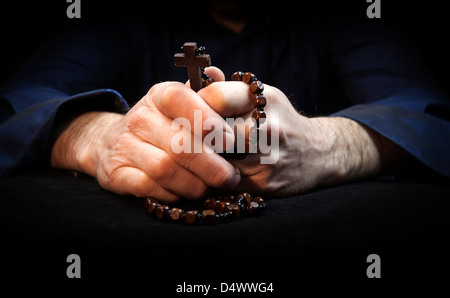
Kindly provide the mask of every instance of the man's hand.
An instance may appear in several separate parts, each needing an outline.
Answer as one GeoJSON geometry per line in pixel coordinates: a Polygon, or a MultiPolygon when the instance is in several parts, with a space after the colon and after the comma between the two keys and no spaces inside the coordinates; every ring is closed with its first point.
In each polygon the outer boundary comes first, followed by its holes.
{"type": "MultiPolygon", "coordinates": [[[[241,181],[236,190],[276,196],[285,196],[308,191],[314,188],[350,181],[377,174],[380,170],[400,160],[406,154],[401,149],[375,132],[350,119],[335,117],[307,118],[299,114],[293,107],[287,98],[280,90],[265,84],[264,95],[267,99],[267,105],[264,110],[267,115],[267,121],[260,127],[269,135],[278,133],[279,148],[278,161],[272,164],[261,164],[261,154],[249,154],[244,160],[229,160],[241,171],[241,181]],[[273,129],[276,123],[277,129],[273,129]]],[[[199,91],[199,95],[217,112],[224,117],[241,117],[251,123],[250,118],[254,108],[251,103],[253,95],[249,92],[249,86],[242,82],[217,82],[199,91]]]]}
{"type": "MultiPolygon", "coordinates": [[[[261,127],[270,138],[278,137],[277,159],[275,163],[261,164],[261,153],[252,153],[242,160],[226,160],[214,152],[204,150],[200,153],[175,153],[171,146],[176,134],[190,135],[184,139],[192,140],[191,147],[204,146],[202,142],[209,131],[203,129],[201,136],[195,134],[194,110],[202,112],[201,126],[207,120],[220,121],[223,132],[224,149],[233,144],[235,139],[234,130],[222,118],[245,118],[247,126],[252,126],[251,115],[254,109],[248,85],[242,82],[224,82],[224,74],[216,68],[209,68],[205,71],[215,79],[215,83],[195,93],[186,84],[167,82],[155,85],[126,115],[104,112],[90,112],[77,117],[58,138],[53,148],[51,160],[52,166],[77,170],[95,177],[103,188],[117,193],[143,197],[152,196],[169,203],[184,197],[192,199],[204,197],[210,187],[239,191],[246,191],[263,195],[283,196],[301,193],[319,187],[351,181],[376,174],[382,169],[402,161],[406,155],[404,151],[372,130],[350,119],[334,117],[306,118],[299,114],[281,91],[265,84],[264,95],[267,99],[265,110],[268,119],[261,127]],[[170,129],[176,118],[184,118],[189,121],[191,130],[183,129],[179,131],[170,129]]],[[[248,136],[248,129],[237,127],[236,131],[248,136]]]]}
{"type": "MultiPolygon", "coordinates": [[[[117,193],[143,197],[152,196],[169,203],[183,197],[194,199],[202,198],[207,192],[209,187],[220,188],[233,188],[241,181],[239,171],[222,157],[215,153],[208,153],[204,150],[200,153],[174,153],[171,147],[171,141],[176,133],[191,134],[190,139],[201,143],[204,136],[194,135],[194,110],[202,110],[202,123],[207,119],[215,118],[222,123],[225,144],[234,142],[233,132],[223,119],[203,101],[201,97],[184,84],[172,82],[166,82],[153,86],[150,90],[126,115],[103,112],[90,112],[77,117],[58,138],[52,150],[51,164],[55,167],[73,169],[83,172],[95,177],[103,188],[117,193]],[[173,120],[180,117],[188,119],[192,130],[170,130],[173,120]]],[[[209,76],[215,76],[214,69],[209,69],[209,76]]],[[[224,79],[220,75],[215,80],[224,79]]]]}

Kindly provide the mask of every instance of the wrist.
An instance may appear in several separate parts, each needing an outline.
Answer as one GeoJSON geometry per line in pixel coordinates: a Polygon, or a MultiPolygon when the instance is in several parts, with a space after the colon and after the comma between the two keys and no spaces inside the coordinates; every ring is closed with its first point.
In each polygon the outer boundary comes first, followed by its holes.
{"type": "Polygon", "coordinates": [[[109,147],[109,142],[115,129],[113,129],[123,116],[119,114],[107,112],[88,112],[75,118],[58,137],[52,149],[51,156],[51,164],[53,167],[76,170],[87,174],[96,177],[97,169],[102,156],[109,147]]]}
{"type": "Polygon", "coordinates": [[[321,168],[319,180],[323,185],[341,183],[373,175],[379,172],[381,165],[381,157],[378,148],[377,141],[370,130],[357,122],[347,118],[335,117],[310,118],[313,128],[315,138],[319,138],[320,145],[320,158],[321,168]]]}

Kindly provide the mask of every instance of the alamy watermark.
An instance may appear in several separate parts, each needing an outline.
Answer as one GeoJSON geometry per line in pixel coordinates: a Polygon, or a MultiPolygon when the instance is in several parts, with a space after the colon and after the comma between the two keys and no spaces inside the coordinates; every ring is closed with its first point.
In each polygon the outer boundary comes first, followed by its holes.
{"type": "Polygon", "coordinates": [[[381,18],[381,0],[366,0],[367,3],[373,3],[369,5],[366,11],[366,13],[367,17],[371,19],[376,18],[381,18]]]}
{"type": "Polygon", "coordinates": [[[248,147],[247,140],[249,137],[258,138],[258,145],[261,164],[273,164],[277,162],[279,158],[279,122],[277,117],[272,114],[270,123],[266,123],[259,129],[252,129],[255,125],[254,120],[249,121],[239,117],[235,118],[225,118],[226,124],[235,132],[233,145],[224,143],[224,135],[225,131],[223,122],[216,118],[209,118],[202,122],[202,110],[194,110],[194,114],[193,131],[190,122],[187,118],[178,118],[174,119],[171,125],[171,130],[179,130],[171,139],[171,148],[174,153],[200,153],[204,152],[209,153],[246,153],[246,147],[250,149],[249,154],[257,153],[257,146],[248,147]],[[250,134],[258,134],[246,137],[246,131],[250,134]],[[204,137],[203,135],[204,130],[208,132],[204,137]],[[192,137],[192,131],[194,132],[192,137]]]}
{"type": "MultiPolygon", "coordinates": [[[[71,19],[76,18],[81,18],[81,0],[66,0],[67,3],[72,3],[67,7],[66,12],[67,17],[71,19]]],[[[381,0],[366,0],[367,3],[371,3],[368,7],[366,11],[366,13],[367,17],[372,19],[375,18],[381,18],[381,0]]]]}
{"type": "Polygon", "coordinates": [[[366,274],[369,279],[370,278],[381,278],[381,260],[379,255],[377,254],[369,254],[366,260],[367,262],[368,263],[372,263],[367,267],[366,274]]]}
{"type": "Polygon", "coordinates": [[[67,3],[72,3],[67,7],[66,12],[67,17],[71,19],[76,18],[81,18],[81,0],[66,0],[67,3]]]}
{"type": "Polygon", "coordinates": [[[81,260],[79,255],[77,254],[71,254],[67,256],[66,261],[66,262],[71,264],[66,268],[66,274],[68,278],[81,278],[81,260]]]}

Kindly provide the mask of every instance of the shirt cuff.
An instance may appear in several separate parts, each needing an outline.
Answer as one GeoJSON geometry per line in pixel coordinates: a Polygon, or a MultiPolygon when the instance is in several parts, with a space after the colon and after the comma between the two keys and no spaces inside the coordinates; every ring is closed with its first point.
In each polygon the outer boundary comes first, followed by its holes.
{"type": "Polygon", "coordinates": [[[363,104],[353,106],[330,115],[349,118],[367,126],[401,147],[424,164],[433,170],[445,176],[450,177],[450,145],[450,122],[440,118],[419,111],[396,106],[379,105],[380,104],[363,104]]]}
{"type": "MultiPolygon", "coordinates": [[[[119,92],[111,89],[100,89],[70,96],[55,98],[39,102],[20,111],[0,124],[0,176],[5,176],[13,170],[19,168],[32,165],[36,163],[49,162],[46,154],[49,142],[51,142],[52,130],[57,129],[55,126],[55,121],[63,121],[84,112],[93,111],[108,111],[112,112],[123,113],[127,111],[129,107],[126,101],[119,92]]],[[[11,100],[9,95],[7,100],[11,100]]]]}

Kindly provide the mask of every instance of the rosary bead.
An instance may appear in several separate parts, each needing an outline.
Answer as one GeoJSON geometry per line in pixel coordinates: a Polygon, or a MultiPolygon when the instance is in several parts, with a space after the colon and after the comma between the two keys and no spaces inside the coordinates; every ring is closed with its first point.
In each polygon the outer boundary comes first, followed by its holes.
{"type": "Polygon", "coordinates": [[[267,204],[264,199],[261,198],[261,197],[257,197],[253,199],[253,203],[254,202],[258,203],[261,208],[262,209],[266,208],[267,204]]]}
{"type": "Polygon", "coordinates": [[[242,81],[242,78],[244,73],[240,71],[236,71],[238,72],[233,73],[231,77],[231,80],[234,81],[242,81]]]}
{"type": "Polygon", "coordinates": [[[217,213],[221,214],[225,212],[226,211],[226,207],[231,204],[229,203],[231,202],[222,201],[220,202],[216,205],[216,209],[217,213]]]}
{"type": "Polygon", "coordinates": [[[258,109],[253,112],[252,117],[257,123],[257,125],[262,124],[265,122],[266,116],[265,112],[261,110],[258,109]]]}
{"type": "Polygon", "coordinates": [[[252,201],[249,205],[248,208],[249,206],[249,214],[253,215],[260,211],[260,205],[256,202],[252,201]]]}
{"type": "Polygon", "coordinates": [[[255,79],[256,81],[256,77],[253,73],[249,72],[246,72],[242,77],[242,81],[248,84],[251,84],[255,79]]]}
{"type": "Polygon", "coordinates": [[[204,46],[200,46],[196,51],[196,55],[202,55],[206,52],[206,48],[204,46]]]}
{"type": "Polygon", "coordinates": [[[143,203],[144,204],[144,208],[147,208],[154,200],[155,199],[148,197],[150,198],[146,198],[143,203]]]}
{"type": "Polygon", "coordinates": [[[156,208],[156,217],[159,219],[164,219],[169,212],[170,208],[168,205],[161,205],[156,208]]]}
{"type": "Polygon", "coordinates": [[[198,210],[188,210],[190,211],[186,211],[185,216],[185,222],[188,224],[193,224],[197,221],[198,217],[198,210]]]}
{"type": "Polygon", "coordinates": [[[148,213],[152,214],[150,215],[155,215],[155,212],[157,207],[162,206],[156,201],[154,201],[148,205],[147,209],[148,213]]]}
{"type": "Polygon", "coordinates": [[[257,108],[261,108],[265,107],[267,102],[265,97],[261,95],[256,95],[254,99],[253,100],[253,106],[257,108]]]}
{"type": "Polygon", "coordinates": [[[242,194],[239,194],[236,198],[235,205],[236,203],[239,207],[243,208],[241,207],[244,207],[245,203],[245,199],[242,194]]]}
{"type": "Polygon", "coordinates": [[[201,220],[202,224],[213,224],[215,219],[215,211],[213,210],[209,210],[207,209],[202,211],[202,216],[201,220]]]}
{"type": "Polygon", "coordinates": [[[250,194],[245,192],[245,193],[242,194],[242,195],[245,199],[246,200],[246,204],[249,205],[251,203],[252,199],[251,195],[250,194]]]}
{"type": "Polygon", "coordinates": [[[216,206],[216,199],[213,197],[209,197],[211,198],[207,198],[204,202],[204,205],[205,209],[215,210],[216,206]]]}
{"type": "MultiPolygon", "coordinates": [[[[151,198],[146,198],[143,203],[145,207],[151,215],[155,215],[159,219],[168,219],[179,222],[184,220],[189,225],[199,223],[207,225],[212,224],[217,220],[231,219],[235,219],[248,214],[252,215],[257,213],[268,205],[261,197],[252,198],[248,193],[236,194],[238,195],[209,197],[203,203],[203,210],[187,210],[166,205],[162,205],[158,200],[151,198]]],[[[264,110],[268,100],[263,96],[264,84],[258,80],[254,73],[238,71],[231,75],[231,81],[242,81],[249,85],[249,90],[253,95],[252,103],[256,110],[252,113],[252,118],[255,122],[248,132],[248,141],[244,143],[245,149],[240,146],[235,154],[231,156],[236,159],[243,159],[250,152],[258,152],[258,147],[260,124],[264,123],[267,117],[264,110]],[[242,149],[247,153],[241,153],[242,149]]],[[[177,53],[174,57],[175,67],[187,67],[191,88],[196,92],[212,84],[215,80],[205,73],[205,68],[211,65],[210,56],[205,54],[206,50],[203,46],[197,47],[197,43],[185,43],[182,48],[183,53],[177,53]]]]}
{"type": "Polygon", "coordinates": [[[223,201],[231,204],[234,203],[235,199],[235,196],[233,195],[228,195],[230,196],[225,196],[223,200],[223,201]]]}
{"type": "Polygon", "coordinates": [[[255,94],[261,94],[264,89],[264,86],[262,82],[258,80],[254,80],[250,85],[250,91],[255,94]]]}
{"type": "Polygon", "coordinates": [[[206,87],[210,85],[215,82],[213,78],[209,77],[207,79],[203,81],[203,86],[206,87]]]}
{"type": "Polygon", "coordinates": [[[169,218],[173,221],[177,221],[181,219],[185,213],[186,212],[182,209],[178,208],[172,208],[169,213],[169,218]]]}
{"type": "Polygon", "coordinates": [[[226,207],[226,211],[229,213],[231,213],[232,217],[238,218],[239,216],[240,218],[241,209],[237,204],[231,204],[226,207]]]}

